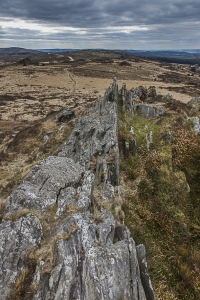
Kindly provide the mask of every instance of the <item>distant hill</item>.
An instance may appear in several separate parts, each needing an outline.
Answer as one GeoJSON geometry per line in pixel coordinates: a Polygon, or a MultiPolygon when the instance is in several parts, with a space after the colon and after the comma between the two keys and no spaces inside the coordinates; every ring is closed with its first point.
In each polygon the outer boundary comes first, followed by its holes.
{"type": "Polygon", "coordinates": [[[191,57],[189,58],[199,57],[200,55],[200,50],[198,49],[192,49],[188,50],[153,50],[121,50],[121,52],[129,53],[130,54],[142,56],[149,57],[191,57]]]}
{"type": "Polygon", "coordinates": [[[160,50],[155,51],[135,50],[121,50],[120,52],[124,55],[132,55],[141,57],[149,59],[163,62],[168,63],[190,64],[196,64],[200,65],[200,54],[199,49],[193,49],[195,50],[190,49],[192,50],[177,51],[173,50],[168,50],[164,51],[160,50]]]}
{"type": "Polygon", "coordinates": [[[26,55],[39,54],[40,52],[40,51],[28,49],[15,47],[12,47],[8,48],[0,48],[0,56],[9,55],[26,55]]]}

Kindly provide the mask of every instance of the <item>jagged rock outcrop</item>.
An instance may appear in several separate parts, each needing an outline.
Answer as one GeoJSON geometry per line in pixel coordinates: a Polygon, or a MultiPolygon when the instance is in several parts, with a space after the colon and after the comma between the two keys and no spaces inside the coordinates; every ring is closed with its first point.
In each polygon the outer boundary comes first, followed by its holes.
{"type": "Polygon", "coordinates": [[[143,101],[145,101],[151,98],[155,98],[157,94],[155,86],[150,86],[148,89],[142,86],[137,87],[133,88],[130,90],[133,100],[134,98],[134,101],[138,100],[143,101]]]}
{"type": "Polygon", "coordinates": [[[146,104],[136,104],[138,105],[134,105],[134,113],[139,115],[143,117],[144,118],[154,118],[164,114],[164,109],[162,107],[158,106],[154,106],[146,104]]]}
{"type": "Polygon", "coordinates": [[[144,118],[154,118],[159,117],[159,116],[164,114],[165,111],[164,111],[163,107],[159,106],[152,105],[144,103],[143,102],[154,99],[157,95],[156,90],[154,86],[148,88],[148,89],[142,86],[141,86],[134,88],[132,88],[129,92],[126,88],[126,84],[123,84],[122,87],[121,92],[123,103],[123,108],[124,110],[132,115],[138,115],[143,117],[144,118]]]}
{"type": "Polygon", "coordinates": [[[134,105],[131,91],[130,91],[126,89],[126,85],[127,84],[123,83],[121,91],[122,99],[123,103],[123,107],[124,111],[130,112],[132,115],[134,110],[134,105]]]}
{"type": "Polygon", "coordinates": [[[112,300],[136,300],[155,299],[145,260],[145,251],[143,245],[136,246],[134,240],[130,237],[128,229],[123,226],[122,195],[119,182],[119,153],[117,131],[118,122],[117,102],[118,90],[116,80],[107,90],[104,96],[91,110],[89,115],[75,120],[76,125],[72,134],[65,142],[63,147],[57,156],[51,156],[37,164],[25,178],[18,188],[8,197],[3,219],[0,225],[0,252],[1,260],[0,279],[1,299],[14,299],[14,291],[18,279],[18,291],[20,281],[27,280],[21,275],[26,269],[30,283],[26,289],[35,286],[34,292],[26,298],[26,291],[21,291],[22,299],[31,299],[38,300],[49,299],[112,300]],[[30,257],[36,263],[30,271],[27,261],[30,257]],[[45,221],[50,228],[46,228],[45,221]]]}

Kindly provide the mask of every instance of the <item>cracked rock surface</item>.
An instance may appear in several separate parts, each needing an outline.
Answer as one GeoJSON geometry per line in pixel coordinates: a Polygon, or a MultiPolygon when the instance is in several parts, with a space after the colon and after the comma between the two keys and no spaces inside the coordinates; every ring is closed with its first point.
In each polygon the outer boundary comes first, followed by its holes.
{"type": "Polygon", "coordinates": [[[66,141],[58,156],[51,156],[37,164],[25,178],[18,188],[8,197],[3,220],[0,226],[0,238],[1,272],[0,276],[1,300],[9,297],[17,279],[25,267],[25,257],[30,246],[34,247],[36,264],[30,285],[37,287],[28,299],[26,293],[22,299],[47,300],[55,299],[106,300],[146,300],[155,299],[145,260],[145,250],[143,245],[136,246],[134,241],[129,235],[129,230],[123,226],[123,214],[121,210],[122,198],[119,182],[119,155],[117,125],[117,103],[118,89],[116,81],[107,90],[103,98],[98,101],[87,116],[75,120],[76,124],[74,131],[66,141]],[[52,207],[56,208],[53,218],[53,224],[54,239],[46,235],[41,217],[36,213],[45,214],[52,207]],[[27,214],[19,215],[23,210],[27,210],[27,214]],[[15,217],[11,220],[7,219],[9,214],[15,217]],[[48,268],[43,271],[49,261],[51,261],[48,268]]]}

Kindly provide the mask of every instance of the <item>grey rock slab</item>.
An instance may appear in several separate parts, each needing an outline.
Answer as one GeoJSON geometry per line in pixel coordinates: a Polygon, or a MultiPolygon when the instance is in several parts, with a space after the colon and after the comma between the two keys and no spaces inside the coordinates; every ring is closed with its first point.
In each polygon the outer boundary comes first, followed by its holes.
{"type": "Polygon", "coordinates": [[[16,278],[24,266],[24,261],[27,249],[31,246],[35,246],[37,247],[40,243],[42,235],[42,228],[39,220],[36,216],[32,214],[28,214],[26,217],[22,217],[18,220],[14,222],[8,221],[0,224],[0,233],[1,231],[0,240],[0,291],[1,289],[0,298],[1,300],[5,300],[10,292],[11,288],[11,284],[14,283],[16,278]]]}
{"type": "Polygon", "coordinates": [[[154,118],[164,114],[164,112],[165,112],[163,108],[159,106],[157,107],[151,106],[153,105],[143,104],[136,104],[138,105],[134,105],[134,113],[139,115],[145,118],[154,118]]]}
{"type": "Polygon", "coordinates": [[[197,117],[192,117],[187,119],[191,120],[194,126],[194,132],[196,136],[199,132],[200,130],[200,122],[198,117],[196,116],[197,117]]]}
{"type": "MultiPolygon", "coordinates": [[[[60,240],[56,243],[55,250],[55,266],[52,270],[50,275],[43,284],[40,291],[35,295],[34,300],[45,299],[66,299],[99,300],[103,299],[108,300],[119,300],[123,298],[129,300],[145,300],[146,298],[142,283],[141,284],[140,273],[135,245],[132,239],[119,241],[114,244],[110,241],[100,246],[96,245],[92,246],[88,244],[83,247],[82,242],[82,235],[84,231],[79,230],[67,240],[60,240]]],[[[94,231],[92,225],[87,231],[94,231]]],[[[89,233],[91,237],[95,235],[89,233]]]]}
{"type": "Polygon", "coordinates": [[[77,163],[73,160],[69,158],[59,157],[50,156],[39,163],[32,169],[19,186],[16,190],[14,190],[8,198],[6,203],[6,207],[4,215],[8,212],[15,213],[20,210],[24,208],[32,210],[44,210],[48,206],[56,204],[61,193],[61,191],[70,186],[72,187],[81,181],[83,174],[83,168],[77,163]]]}
{"type": "Polygon", "coordinates": [[[146,253],[145,248],[143,244],[141,244],[136,247],[138,260],[140,269],[141,277],[141,281],[145,291],[146,297],[147,300],[155,300],[155,296],[153,290],[153,288],[151,282],[150,277],[148,273],[148,269],[146,259],[146,253]]]}

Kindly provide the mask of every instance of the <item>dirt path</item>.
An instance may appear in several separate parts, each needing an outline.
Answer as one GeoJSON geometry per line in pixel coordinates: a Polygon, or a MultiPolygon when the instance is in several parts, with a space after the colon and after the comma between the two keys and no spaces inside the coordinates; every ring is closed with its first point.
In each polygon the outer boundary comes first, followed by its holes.
{"type": "Polygon", "coordinates": [[[75,79],[74,81],[74,76],[73,75],[69,73],[68,75],[73,82],[74,82],[73,86],[71,90],[71,93],[73,96],[76,90],[76,84],[77,84],[75,79]]]}
{"type": "Polygon", "coordinates": [[[69,61],[74,61],[74,59],[70,56],[67,57],[71,60],[69,61]]]}

